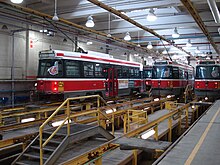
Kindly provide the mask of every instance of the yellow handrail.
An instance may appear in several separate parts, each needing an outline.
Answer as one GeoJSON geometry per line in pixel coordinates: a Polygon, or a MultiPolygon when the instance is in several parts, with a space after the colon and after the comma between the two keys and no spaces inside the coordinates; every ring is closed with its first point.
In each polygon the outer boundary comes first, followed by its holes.
{"type": "Polygon", "coordinates": [[[67,117],[56,129],[48,138],[43,144],[42,147],[45,147],[46,145],[53,137],[60,129],[65,123],[68,119],[67,117]]]}
{"type": "Polygon", "coordinates": [[[101,96],[97,95],[92,95],[90,96],[84,96],[72,98],[68,98],[57,108],[45,122],[41,125],[39,129],[40,139],[40,165],[43,165],[43,149],[54,136],[64,125],[66,122],[67,120],[67,136],[71,135],[70,134],[70,119],[72,116],[76,117],[78,116],[82,116],[86,114],[97,113],[98,117],[98,122],[100,126],[100,120],[102,119],[100,115],[101,115],[108,120],[112,122],[113,126],[112,127],[112,131],[114,135],[114,114],[112,114],[112,120],[110,120],[110,118],[108,116],[101,112],[100,107],[100,101],[104,102],[104,103],[110,107],[101,96]],[[78,114],[80,115],[71,115],[70,105],[70,101],[82,99],[86,99],[88,98],[97,98],[97,110],[91,110],[89,113],[88,111],[84,113],[78,114]],[[54,132],[52,132],[50,136],[43,142],[43,131],[45,127],[48,123],[52,121],[55,116],[62,108],[66,108],[66,117],[62,123],[56,128],[54,132]]]}

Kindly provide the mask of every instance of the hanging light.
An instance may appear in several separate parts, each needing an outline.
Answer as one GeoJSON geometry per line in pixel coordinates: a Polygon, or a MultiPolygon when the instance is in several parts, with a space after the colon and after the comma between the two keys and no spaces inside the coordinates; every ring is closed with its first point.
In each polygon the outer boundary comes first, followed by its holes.
{"type": "Polygon", "coordinates": [[[162,53],[163,54],[167,54],[167,52],[165,48],[162,53]]]}
{"type": "Polygon", "coordinates": [[[130,41],[131,40],[131,36],[130,36],[129,32],[127,32],[124,38],[125,41],[130,41]]]}
{"type": "Polygon", "coordinates": [[[150,41],[147,46],[147,49],[152,49],[153,47],[150,41]]]}
{"type": "Polygon", "coordinates": [[[57,15],[57,0],[55,0],[54,13],[54,15],[52,19],[54,21],[59,21],[59,19],[57,15]]]}
{"type": "Polygon", "coordinates": [[[141,47],[141,45],[139,43],[139,30],[138,33],[138,42],[137,47],[141,47]]]}
{"type": "Polygon", "coordinates": [[[109,16],[108,20],[109,18],[108,23],[108,32],[107,37],[111,38],[109,37],[111,37],[110,28],[111,27],[110,24],[110,18],[111,16],[109,11],[109,16]]]}
{"type": "Polygon", "coordinates": [[[94,25],[93,17],[91,16],[90,15],[87,19],[87,21],[85,25],[87,26],[85,27],[94,27],[95,23],[94,25]]]}
{"type": "Polygon", "coordinates": [[[176,26],[174,29],[174,33],[172,35],[173,38],[179,38],[180,34],[178,32],[176,26]]]}
{"type": "Polygon", "coordinates": [[[5,23],[2,27],[2,30],[8,30],[7,24],[6,26],[5,23]]]}
{"type": "Polygon", "coordinates": [[[23,2],[23,0],[11,0],[12,3],[19,4],[23,2]]]}
{"type": "Polygon", "coordinates": [[[197,47],[195,51],[195,53],[198,53],[196,54],[200,53],[200,51],[198,47],[197,47]]]}
{"type": "Polygon", "coordinates": [[[147,16],[147,20],[151,22],[153,22],[157,20],[157,16],[155,14],[153,9],[152,8],[149,10],[149,14],[147,16]]]}
{"type": "Polygon", "coordinates": [[[190,38],[186,44],[186,47],[192,47],[192,45],[190,40],[190,38]]]}

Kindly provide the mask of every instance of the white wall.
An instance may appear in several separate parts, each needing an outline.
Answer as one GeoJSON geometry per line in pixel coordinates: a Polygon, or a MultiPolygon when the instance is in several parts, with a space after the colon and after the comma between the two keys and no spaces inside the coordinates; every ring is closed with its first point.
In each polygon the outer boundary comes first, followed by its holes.
{"type": "MultiPolygon", "coordinates": [[[[74,45],[71,41],[67,39],[67,42],[63,42],[64,37],[57,36],[51,37],[39,32],[33,31],[29,31],[28,35],[26,31],[16,32],[14,35],[14,57],[15,79],[24,79],[29,78],[27,79],[33,78],[37,75],[38,61],[38,55],[39,51],[43,50],[47,50],[51,47],[53,49],[63,50],[70,51],[74,51],[74,45]],[[33,48],[30,47],[30,41],[32,41],[33,48]],[[27,76],[26,73],[26,63],[28,64],[27,71],[27,76]],[[26,36],[29,35],[29,40],[26,36]],[[28,59],[28,62],[25,60],[28,59]],[[26,46],[26,42],[28,43],[26,46]],[[25,57],[28,56],[28,58],[25,57]]],[[[0,80],[7,79],[11,79],[12,61],[12,35],[9,30],[7,31],[0,30],[0,80]]],[[[110,46],[109,54],[118,59],[134,61],[141,62],[141,58],[137,57],[134,57],[134,51],[130,51],[125,49],[120,49],[120,47],[114,47],[110,46]]],[[[103,44],[97,43],[93,41],[93,45],[86,45],[86,40],[82,38],[79,38],[80,41],[84,41],[78,43],[78,46],[82,48],[86,51],[90,50],[99,52],[106,53],[106,46],[103,44]]]]}

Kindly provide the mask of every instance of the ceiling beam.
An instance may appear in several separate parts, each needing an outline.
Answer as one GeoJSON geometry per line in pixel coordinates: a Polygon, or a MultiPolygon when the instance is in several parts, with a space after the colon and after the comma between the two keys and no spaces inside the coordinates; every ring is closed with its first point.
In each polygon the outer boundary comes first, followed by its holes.
{"type": "Polygon", "coordinates": [[[181,1],[185,7],[194,19],[195,21],[203,32],[207,38],[209,42],[210,42],[212,46],[215,50],[218,55],[219,53],[219,48],[218,50],[217,46],[213,40],[206,27],[201,18],[196,9],[190,0],[181,0],[181,1]]]}
{"type": "MultiPolygon", "coordinates": [[[[171,13],[174,9],[167,9],[163,7],[176,6],[180,3],[179,0],[166,0],[158,2],[158,1],[154,2],[138,1],[139,2],[135,1],[124,2],[120,0],[119,3],[117,3],[105,2],[109,4],[108,5],[113,7],[116,6],[117,10],[122,11],[127,11],[140,10],[154,8],[158,8],[157,11],[156,10],[157,15],[158,10],[170,10],[171,13]],[[158,7],[158,3],[160,4],[160,8],[159,9],[158,7]]],[[[102,15],[106,13],[106,11],[101,8],[98,7],[93,5],[88,5],[88,7],[85,7],[83,8],[79,6],[73,10],[72,8],[68,10],[67,9],[69,7],[65,7],[67,12],[62,12],[61,10],[59,14],[59,9],[58,10],[58,14],[62,17],[66,19],[74,19],[79,18],[86,17],[89,15],[94,15],[92,16],[98,15],[102,15]]],[[[175,14],[177,12],[176,10],[175,14]]],[[[65,5],[68,6],[70,5],[65,5]]],[[[64,1],[63,3],[65,3],[64,1]]]]}
{"type": "MultiPolygon", "coordinates": [[[[131,47],[132,48],[136,48],[144,51],[145,52],[151,53],[154,52],[156,56],[157,54],[157,53],[153,51],[143,47],[139,47],[137,44],[130,42],[128,42],[124,40],[114,37],[113,36],[109,38],[106,33],[96,31],[92,29],[79,25],[61,18],[56,22],[57,26],[58,24],[63,25],[68,25],[73,27],[79,30],[83,31],[99,36],[103,37],[110,40],[125,44],[131,47]]],[[[37,17],[44,18],[46,18],[52,21],[53,16],[37,11],[32,9],[28,8],[13,4],[10,4],[6,2],[0,2],[1,6],[2,6],[9,9],[14,9],[14,10],[22,12],[22,13],[31,14],[37,17]]]]}
{"type": "Polygon", "coordinates": [[[141,24],[135,21],[127,16],[123,14],[119,11],[110,7],[99,1],[95,0],[87,0],[90,2],[112,13],[129,22],[137,27],[138,27],[148,32],[164,41],[168,42],[171,46],[172,45],[182,51],[191,56],[192,56],[191,54],[180,47],[179,47],[175,44],[173,43],[169,40],[160,35],[153,30],[141,25],[141,24]]]}

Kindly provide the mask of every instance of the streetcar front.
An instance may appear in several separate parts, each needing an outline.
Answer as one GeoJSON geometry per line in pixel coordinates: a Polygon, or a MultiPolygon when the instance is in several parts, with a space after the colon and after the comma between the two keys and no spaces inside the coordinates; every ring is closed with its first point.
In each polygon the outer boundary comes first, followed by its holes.
{"type": "Polygon", "coordinates": [[[38,94],[42,95],[46,95],[63,94],[64,90],[64,85],[62,80],[61,82],[61,80],[63,76],[63,63],[62,59],[56,57],[56,54],[52,51],[47,51],[43,52],[40,52],[39,57],[38,75],[37,78],[37,85],[36,89],[38,94]]]}
{"type": "Polygon", "coordinates": [[[219,98],[220,96],[220,65],[213,61],[214,62],[206,62],[202,61],[204,62],[199,62],[199,65],[196,66],[196,72],[194,88],[195,88],[195,93],[197,97],[203,97],[207,99],[207,98],[212,97],[219,98]]]}

